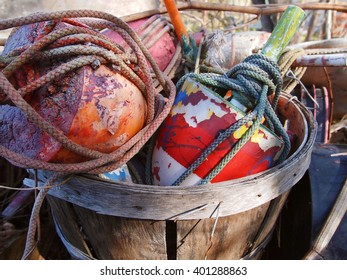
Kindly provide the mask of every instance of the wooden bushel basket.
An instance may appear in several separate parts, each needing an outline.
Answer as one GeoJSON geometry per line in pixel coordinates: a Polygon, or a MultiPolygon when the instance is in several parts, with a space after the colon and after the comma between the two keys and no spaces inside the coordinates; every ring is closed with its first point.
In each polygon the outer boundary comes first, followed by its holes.
{"type": "MultiPolygon", "coordinates": [[[[288,121],[288,128],[298,136],[293,152],[288,159],[281,164],[258,174],[219,183],[195,186],[159,186],[117,183],[85,175],[77,175],[60,186],[50,189],[48,198],[58,234],[73,258],[80,259],[179,259],[259,259],[271,236],[275,224],[290,190],[302,177],[309,166],[317,128],[312,115],[301,103],[289,96],[281,96],[277,110],[288,121]]],[[[43,182],[48,175],[41,171],[39,176],[43,182]]]]}

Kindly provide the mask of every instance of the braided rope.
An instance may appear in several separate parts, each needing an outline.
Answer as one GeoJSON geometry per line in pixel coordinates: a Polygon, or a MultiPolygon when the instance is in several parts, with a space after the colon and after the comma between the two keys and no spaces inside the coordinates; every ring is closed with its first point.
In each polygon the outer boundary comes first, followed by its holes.
{"type": "Polygon", "coordinates": [[[22,259],[27,259],[35,247],[36,242],[35,239],[36,231],[38,223],[39,214],[41,207],[48,192],[54,185],[55,180],[62,177],[65,174],[61,173],[57,173],[51,177],[45,184],[42,190],[40,190],[35,200],[32,210],[30,218],[29,225],[26,242],[23,254],[22,255],[22,259]]]}
{"type": "Polygon", "coordinates": [[[228,138],[238,129],[249,122],[255,120],[256,115],[252,112],[245,117],[240,119],[225,130],[220,132],[217,137],[203,152],[199,157],[199,158],[195,160],[193,164],[187,169],[185,171],[173,184],[174,186],[178,186],[179,185],[192,173],[199,167],[208,156],[210,154],[217,148],[219,144],[221,144],[224,140],[228,138]]]}
{"type": "Polygon", "coordinates": [[[284,143],[284,147],[277,163],[283,162],[289,154],[290,148],[290,141],[288,136],[280,121],[274,111],[276,107],[282,89],[283,83],[280,70],[277,64],[266,56],[260,54],[256,54],[248,57],[241,63],[232,68],[223,75],[211,73],[205,73],[199,74],[191,73],[187,74],[180,79],[176,85],[179,89],[188,77],[197,81],[208,87],[222,90],[229,89],[233,90],[233,97],[242,104],[249,108],[253,109],[243,117],[224,131],[220,133],[216,139],[211,143],[195,161],[174,183],[174,185],[179,185],[192,173],[197,169],[207,156],[211,153],[226,139],[236,130],[244,124],[251,122],[249,129],[244,134],[234,145],[228,154],[212,169],[208,175],[199,182],[199,184],[205,184],[210,182],[228,163],[252,136],[260,126],[264,116],[271,130],[282,138],[284,143]],[[267,97],[274,94],[271,105],[267,97]]]}
{"type": "Polygon", "coordinates": [[[38,14],[16,19],[0,21],[0,28],[3,29],[43,21],[61,19],[69,22],[74,21],[67,18],[91,17],[105,19],[97,21],[83,20],[87,23],[93,23],[93,28],[110,28],[118,32],[133,51],[133,55],[123,52],[122,48],[105,36],[94,30],[81,25],[57,30],[50,33],[36,42],[19,54],[9,53],[6,57],[2,57],[1,61],[6,64],[0,74],[0,92],[4,93],[25,115],[28,119],[68,149],[92,159],[78,164],[60,164],[44,163],[16,154],[1,146],[0,153],[16,165],[28,168],[35,168],[46,169],[58,172],[63,171],[75,173],[88,171],[94,173],[103,170],[111,170],[122,162],[127,162],[140,148],[138,143],[144,144],[154,132],[167,114],[172,104],[175,92],[175,87],[169,78],[161,72],[147,49],[132,29],[125,23],[113,16],[102,12],[85,10],[77,10],[38,14]],[[148,109],[148,115],[146,121],[146,126],[118,150],[110,154],[106,154],[86,148],[77,144],[66,137],[64,133],[46,121],[25,101],[24,97],[43,85],[85,65],[91,65],[96,61],[102,64],[109,63],[120,67],[121,72],[139,88],[146,98],[148,109]],[[26,63],[41,59],[66,56],[77,56],[78,57],[60,65],[35,81],[17,90],[11,84],[8,79],[16,70],[26,63]],[[153,72],[168,98],[162,98],[155,90],[147,61],[149,61],[153,72]],[[160,113],[156,114],[156,106],[158,98],[163,100],[167,103],[160,113]],[[65,46],[70,43],[86,42],[83,40],[97,44],[97,46],[76,45],[65,46]],[[128,66],[128,62],[138,62],[137,74],[128,66]]]}
{"type": "MultiPolygon", "coordinates": [[[[296,59],[306,54],[306,52],[302,49],[292,49],[288,48],[286,49],[285,49],[280,58],[278,63],[279,63],[281,71],[281,74],[283,78],[285,86],[283,87],[283,91],[289,93],[295,88],[298,83],[298,81],[293,79],[286,76],[289,70],[291,70],[291,66],[296,59]]],[[[296,79],[301,79],[306,71],[307,67],[296,67],[293,71],[294,76],[298,78],[296,79]]]]}
{"type": "MultiPolygon", "coordinates": [[[[148,49],[137,35],[125,22],[114,16],[100,11],[81,10],[34,14],[20,18],[0,21],[0,30],[40,22],[54,20],[62,20],[76,26],[56,30],[36,41],[28,47],[10,52],[5,56],[0,56],[0,101],[9,100],[23,112],[27,119],[60,143],[64,147],[90,159],[80,163],[70,163],[66,164],[45,162],[27,157],[0,145],[0,154],[15,165],[26,168],[50,170],[56,172],[46,183],[46,186],[52,186],[55,181],[65,174],[87,172],[93,174],[108,172],[120,167],[131,159],[148,141],[168,114],[173,104],[176,90],[175,86],[166,74],[162,73],[150,53],[148,49]],[[147,105],[147,116],[144,127],[135,135],[115,151],[107,154],[84,147],[67,138],[63,132],[42,118],[25,100],[26,96],[46,84],[64,76],[65,74],[87,65],[98,65],[107,63],[114,65],[123,75],[137,86],[145,97],[147,105]],[[56,57],[69,59],[33,82],[17,90],[9,81],[10,77],[25,64],[56,57]],[[126,43],[131,48],[131,52],[125,52],[121,46],[116,44],[107,37],[89,27],[96,29],[109,28],[119,33],[126,43]],[[158,94],[154,86],[152,72],[163,91],[163,95],[158,94]],[[102,19],[97,21],[90,21],[88,17],[102,19]],[[86,42],[94,44],[96,46],[85,45],[86,42]],[[80,22],[73,18],[83,18],[80,22]]],[[[40,208],[49,189],[48,187],[40,191],[33,207],[28,230],[26,244],[22,259],[26,259],[32,251],[36,244],[35,238],[40,208]]],[[[160,36],[155,36],[148,44],[154,44],[160,36]]],[[[150,19],[149,26],[153,29],[154,22],[150,19]]],[[[170,70],[174,69],[175,63],[170,63],[170,70]]],[[[179,55],[175,55],[175,60],[180,59],[179,55]]],[[[165,32],[169,31],[165,27],[165,32]]]]}

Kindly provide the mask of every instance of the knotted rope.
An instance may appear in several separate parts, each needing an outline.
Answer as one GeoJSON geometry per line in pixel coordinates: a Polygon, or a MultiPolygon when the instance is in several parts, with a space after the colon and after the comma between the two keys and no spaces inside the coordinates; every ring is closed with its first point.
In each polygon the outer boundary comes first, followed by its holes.
{"type": "MultiPolygon", "coordinates": [[[[136,33],[127,24],[117,17],[100,11],[84,10],[76,10],[47,13],[41,13],[19,18],[0,21],[0,30],[39,22],[65,20],[73,26],[56,30],[36,41],[28,47],[14,52],[10,52],[5,56],[0,56],[0,101],[9,101],[22,110],[27,119],[60,143],[66,148],[90,159],[80,163],[71,163],[65,164],[44,162],[15,152],[0,144],[0,155],[16,165],[24,168],[49,170],[57,172],[46,184],[40,192],[33,208],[23,258],[27,258],[35,245],[35,237],[39,210],[45,196],[57,177],[66,174],[87,172],[94,174],[98,174],[111,171],[121,166],[130,160],[144,145],[151,137],[168,114],[173,104],[175,93],[175,87],[171,80],[161,71],[146,47],[136,33]],[[141,130],[118,149],[108,154],[84,147],[67,138],[63,132],[40,116],[25,99],[25,97],[44,85],[63,77],[67,73],[88,65],[94,68],[102,64],[110,65],[119,69],[122,74],[139,88],[147,102],[147,114],[145,125],[141,130]],[[16,71],[26,64],[58,57],[67,58],[67,61],[54,68],[38,79],[17,90],[9,80],[16,71]],[[119,33],[131,50],[127,51],[97,31],[108,28],[119,33]],[[154,86],[153,79],[152,72],[164,92],[158,93],[154,86]],[[92,21],[85,18],[93,18],[92,21]]],[[[153,40],[148,43],[153,44],[153,40]]]]}
{"type": "Polygon", "coordinates": [[[261,54],[254,54],[245,59],[243,62],[233,67],[223,75],[211,73],[204,73],[200,74],[192,73],[187,74],[181,78],[177,84],[177,88],[181,88],[183,83],[188,77],[216,91],[225,91],[232,89],[234,98],[247,108],[252,109],[242,118],[225,130],[219,133],[218,137],[212,142],[195,162],[175,181],[173,185],[178,185],[184,181],[190,174],[196,170],[209,154],[215,150],[219,144],[229,137],[239,128],[251,121],[251,125],[245,133],[236,143],[231,150],[206,177],[199,182],[199,184],[205,184],[211,181],[226,165],[237,153],[252,136],[259,127],[264,116],[268,126],[274,133],[281,137],[284,142],[284,147],[277,163],[283,162],[289,154],[290,148],[290,140],[275,112],[276,106],[282,89],[283,83],[280,70],[276,62],[261,54]],[[268,96],[274,94],[271,104],[268,99],[268,96]]]}
{"type": "Polygon", "coordinates": [[[74,26],[54,31],[34,43],[28,48],[19,54],[10,53],[6,56],[0,56],[1,65],[0,80],[0,100],[8,99],[19,108],[20,108],[27,118],[65,147],[74,152],[92,159],[85,162],[76,164],[68,164],[46,163],[17,154],[0,145],[0,154],[15,164],[22,167],[44,169],[59,172],[63,171],[71,173],[88,172],[96,174],[113,170],[125,163],[144,145],[166,116],[173,101],[175,92],[175,87],[169,78],[160,71],[149,52],[135,32],[125,23],[119,19],[106,13],[95,11],[79,10],[37,14],[22,18],[0,21],[0,29],[4,29],[38,22],[68,18],[90,17],[104,19],[99,21],[88,22],[94,28],[102,29],[109,28],[118,32],[132,49],[133,53],[125,52],[110,39],[89,27],[81,26],[74,26]],[[26,96],[47,83],[64,76],[68,72],[73,71],[85,65],[92,65],[96,63],[101,64],[110,63],[116,67],[120,67],[122,74],[136,85],[144,95],[147,101],[148,111],[146,122],[146,126],[124,145],[111,154],[107,154],[89,149],[75,143],[66,137],[63,132],[43,119],[25,100],[26,96]],[[38,79],[24,87],[17,90],[8,80],[14,72],[28,62],[32,63],[37,60],[65,56],[76,57],[52,70],[38,79]],[[150,62],[151,68],[160,84],[164,89],[166,97],[157,93],[153,85],[153,80],[146,61],[150,62]],[[163,110],[158,112],[161,103],[165,103],[163,110]],[[138,63],[138,69],[132,68],[134,62],[138,63]],[[85,45],[86,42],[96,44],[95,46],[85,45]],[[74,43],[74,45],[65,45],[68,43],[74,43]],[[80,42],[84,44],[75,44],[80,42]]]}

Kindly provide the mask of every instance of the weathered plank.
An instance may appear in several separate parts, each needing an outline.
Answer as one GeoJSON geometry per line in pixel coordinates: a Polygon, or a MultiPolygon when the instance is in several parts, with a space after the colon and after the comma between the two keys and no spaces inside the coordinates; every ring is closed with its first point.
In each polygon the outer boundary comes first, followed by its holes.
{"type": "MultiPolygon", "coordinates": [[[[288,158],[285,162],[263,172],[242,178],[219,183],[200,186],[158,186],[134,184],[125,184],[112,182],[80,175],[76,176],[59,187],[53,188],[49,191],[50,195],[63,199],[79,206],[87,208],[101,214],[130,218],[154,220],[166,220],[180,217],[179,220],[209,218],[218,204],[222,202],[219,212],[220,217],[237,214],[259,206],[272,200],[285,192],[289,191],[299,180],[304,174],[310,163],[312,149],[316,134],[317,126],[313,119],[312,114],[298,101],[280,98],[283,105],[281,112],[284,116],[289,118],[289,125],[297,134],[300,140],[296,143],[297,151],[288,158]],[[297,108],[297,113],[287,109],[294,104],[297,108]],[[298,124],[301,115],[306,119],[298,124]],[[307,128],[303,128],[307,124],[307,128]]],[[[40,173],[41,178],[46,174],[40,173]]]]}
{"type": "Polygon", "coordinates": [[[75,205],[74,207],[78,216],[81,218],[81,226],[89,241],[93,248],[98,259],[110,259],[127,260],[135,259],[142,260],[167,259],[165,233],[165,221],[159,221],[139,220],[122,218],[97,214],[93,211],[75,205]]]}
{"type": "Polygon", "coordinates": [[[177,254],[177,259],[221,259],[238,259],[242,258],[251,246],[266,213],[269,203],[266,203],[258,207],[238,214],[225,217],[219,217],[212,238],[211,237],[216,218],[212,218],[200,220],[182,221],[177,221],[177,243],[178,247],[177,254]]]}
{"type": "Polygon", "coordinates": [[[283,207],[283,206],[287,199],[289,194],[289,190],[288,192],[284,193],[275,199],[271,201],[267,212],[264,218],[263,223],[259,226],[257,234],[253,241],[252,245],[249,249],[250,252],[254,250],[259,246],[261,246],[265,239],[266,240],[269,235],[272,235],[272,232],[283,207]]]}
{"type": "Polygon", "coordinates": [[[92,254],[88,246],[85,241],[85,237],[81,233],[79,228],[80,222],[71,204],[65,201],[50,196],[46,196],[48,201],[54,218],[56,223],[58,224],[66,239],[74,246],[80,250],[87,255],[92,256],[92,254]]]}
{"type": "Polygon", "coordinates": [[[310,161],[309,156],[303,158],[301,164],[294,164],[290,167],[284,166],[282,170],[285,174],[280,175],[276,173],[265,176],[259,181],[253,177],[249,181],[229,182],[229,185],[225,182],[221,184],[201,187],[189,187],[191,188],[178,187],[175,189],[171,187],[166,188],[160,187],[156,188],[142,185],[130,186],[123,186],[116,184],[112,187],[109,183],[77,176],[72,179],[61,187],[52,189],[49,193],[53,196],[57,197],[83,207],[84,206],[101,214],[142,219],[147,219],[164,220],[173,218],[183,213],[191,211],[197,208],[201,209],[183,217],[182,219],[191,219],[208,218],[212,213],[219,202],[223,202],[220,211],[220,216],[226,216],[243,212],[263,204],[273,199],[282,193],[289,190],[301,177],[306,169],[310,161]]]}
{"type": "MultiPolygon", "coordinates": [[[[280,100],[280,114],[289,119],[289,128],[298,136],[298,140],[290,157],[283,163],[261,173],[242,178],[224,182],[199,186],[159,186],[111,182],[86,175],[76,175],[60,186],[52,188],[48,194],[62,199],[73,204],[73,208],[86,239],[93,249],[93,254],[99,259],[205,259],[239,259],[250,253],[250,258],[259,257],[257,248],[266,244],[286,197],[286,193],[298,182],[308,168],[317,128],[311,113],[298,102],[288,98],[280,100]],[[217,213],[219,218],[213,231],[217,213]],[[212,247],[210,237],[213,230],[212,247]]],[[[49,176],[49,172],[39,172],[39,176],[42,181],[49,176]]]]}

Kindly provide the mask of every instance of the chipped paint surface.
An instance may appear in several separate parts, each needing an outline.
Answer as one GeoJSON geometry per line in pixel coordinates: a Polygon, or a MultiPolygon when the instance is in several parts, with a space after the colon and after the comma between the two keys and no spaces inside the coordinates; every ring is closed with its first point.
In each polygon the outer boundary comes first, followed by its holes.
{"type": "MultiPolygon", "coordinates": [[[[176,99],[173,105],[171,112],[171,116],[179,115],[183,115],[186,123],[191,127],[195,127],[202,122],[209,120],[214,116],[218,118],[223,118],[230,111],[226,109],[222,99],[216,96],[207,88],[198,83],[192,81],[189,83],[184,83],[181,90],[177,95],[176,99]]],[[[240,113],[235,111],[234,117],[236,121],[244,116],[240,113]]]]}
{"type": "MultiPolygon", "coordinates": [[[[31,95],[25,97],[32,107],[46,120],[62,131],[71,140],[85,147],[107,153],[112,152],[122,145],[138,132],[144,126],[146,115],[146,101],[141,91],[131,82],[118,72],[104,64],[95,69],[85,66],[70,72],[38,89],[31,95]]],[[[18,126],[13,132],[18,133],[12,139],[8,138],[8,145],[16,146],[18,152],[26,151],[25,155],[45,161],[66,163],[83,161],[85,158],[63,148],[60,143],[25,120],[22,127],[18,126]],[[34,137],[34,141],[29,146],[26,141],[34,137]]],[[[6,44],[6,53],[13,52],[19,52],[29,47],[36,41],[53,30],[65,28],[72,25],[62,21],[56,21],[40,24],[32,24],[19,27],[9,39],[6,44]]],[[[17,88],[25,86],[46,74],[55,67],[67,61],[62,58],[61,60],[47,61],[43,60],[36,63],[29,63],[20,68],[10,79],[17,88]]],[[[9,113],[3,117],[6,122],[17,116],[17,111],[10,107],[9,113]]]]}
{"type": "Polygon", "coordinates": [[[146,102],[140,90],[133,84],[121,75],[113,72],[105,66],[101,66],[95,71],[89,67],[84,67],[84,73],[83,94],[79,109],[72,124],[68,134],[69,138],[84,146],[97,150],[105,152],[110,152],[122,145],[139,131],[144,125],[146,113],[146,102]]]}
{"type": "Polygon", "coordinates": [[[101,174],[99,174],[99,177],[113,181],[118,182],[132,182],[132,179],[128,168],[126,164],[124,164],[124,165],[112,171],[101,174]]]}
{"type": "MultiPolygon", "coordinates": [[[[165,32],[153,45],[149,47],[149,51],[158,65],[160,70],[163,71],[167,68],[173,57],[176,50],[174,39],[168,32],[165,32]]],[[[132,22],[128,22],[129,26],[141,37],[142,34],[147,34],[143,40],[145,43],[150,41],[160,33],[165,26],[162,26],[155,32],[148,36],[148,30],[146,30],[147,22],[148,19],[140,19],[132,22]]],[[[116,32],[111,29],[106,29],[101,32],[112,40],[121,45],[126,47],[126,44],[122,37],[116,32]]]]}
{"type": "MultiPolygon", "coordinates": [[[[157,159],[152,163],[153,166],[152,171],[154,184],[167,185],[167,186],[172,185],[175,181],[187,168],[181,164],[167,153],[162,147],[158,147],[160,148],[154,150],[153,158],[157,159]]],[[[184,182],[184,184],[191,185],[195,183],[200,181],[202,178],[195,174],[190,175],[184,182]]]]}
{"type": "Polygon", "coordinates": [[[291,39],[304,18],[305,14],[303,10],[297,6],[292,5],[287,7],[265,45],[262,50],[261,53],[274,60],[274,61],[278,61],[279,58],[282,52],[288,44],[291,39]]]}
{"type": "MultiPolygon", "coordinates": [[[[243,116],[232,104],[225,102],[207,89],[194,81],[187,79],[178,94],[171,112],[163,123],[158,132],[157,140],[153,155],[152,166],[157,175],[154,179],[156,184],[165,185],[171,184],[189,167],[214,140],[220,131],[227,128],[243,116]]],[[[211,182],[218,182],[238,178],[256,173],[271,167],[280,153],[284,143],[263,126],[262,126],[236,155],[211,182]]],[[[236,131],[227,139],[222,142],[206,159],[183,184],[196,184],[209,173],[232,148],[233,146],[247,130],[251,124],[251,122],[236,131]]]]}

